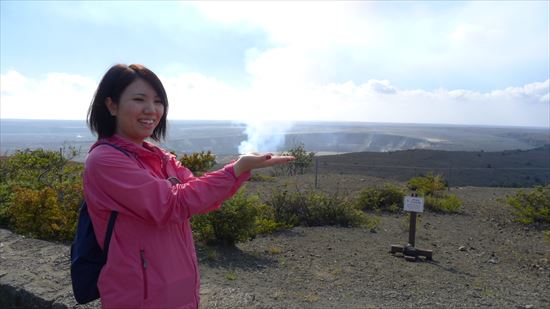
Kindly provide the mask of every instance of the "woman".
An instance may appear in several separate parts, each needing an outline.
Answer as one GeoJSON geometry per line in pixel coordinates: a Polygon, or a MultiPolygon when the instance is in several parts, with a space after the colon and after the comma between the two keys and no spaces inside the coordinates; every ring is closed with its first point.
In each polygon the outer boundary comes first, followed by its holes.
{"type": "Polygon", "coordinates": [[[262,155],[245,155],[219,170],[195,178],[173,155],[144,140],[148,138],[158,141],[165,137],[168,102],[164,87],[156,75],[142,65],[118,65],[110,68],[101,81],[89,109],[87,121],[92,131],[98,135],[98,140],[91,148],[85,164],[84,181],[84,193],[97,239],[103,239],[111,211],[119,212],[111,239],[107,262],[102,270],[98,281],[101,303],[104,308],[199,308],[199,277],[197,260],[189,220],[192,215],[218,209],[223,201],[231,197],[250,176],[250,170],[292,161],[293,157],[262,155]]]}

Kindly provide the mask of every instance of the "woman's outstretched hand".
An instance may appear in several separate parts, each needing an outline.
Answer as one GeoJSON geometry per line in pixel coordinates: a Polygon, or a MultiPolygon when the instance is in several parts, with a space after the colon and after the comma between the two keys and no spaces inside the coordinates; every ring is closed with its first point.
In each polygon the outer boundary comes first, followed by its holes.
{"type": "Polygon", "coordinates": [[[251,153],[249,154],[241,155],[234,165],[234,170],[237,177],[243,173],[250,170],[260,168],[268,167],[280,164],[288,163],[296,159],[294,156],[276,156],[270,153],[265,154],[251,153]]]}

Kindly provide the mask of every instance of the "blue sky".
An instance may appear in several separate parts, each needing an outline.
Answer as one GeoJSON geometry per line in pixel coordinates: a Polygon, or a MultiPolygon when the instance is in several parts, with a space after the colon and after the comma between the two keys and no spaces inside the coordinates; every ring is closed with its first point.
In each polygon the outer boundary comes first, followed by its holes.
{"type": "Polygon", "coordinates": [[[281,120],[316,120],[550,126],[550,12],[549,1],[422,2],[342,1],[271,2],[267,1],[180,2],[174,1],[103,2],[97,1],[2,1],[0,34],[1,118],[83,119],[96,86],[103,73],[114,63],[142,63],[157,73],[166,86],[171,106],[169,119],[228,119],[254,121],[281,120]]]}

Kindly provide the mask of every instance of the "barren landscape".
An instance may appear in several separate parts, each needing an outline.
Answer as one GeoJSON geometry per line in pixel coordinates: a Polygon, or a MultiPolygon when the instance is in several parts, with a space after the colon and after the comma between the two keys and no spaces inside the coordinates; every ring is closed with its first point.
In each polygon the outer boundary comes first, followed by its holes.
{"type": "MultiPolygon", "coordinates": [[[[550,307],[550,242],[544,239],[542,232],[532,227],[526,227],[514,222],[511,207],[498,200],[516,192],[515,188],[452,187],[450,191],[464,201],[460,214],[449,215],[426,212],[421,215],[417,227],[416,247],[433,251],[433,261],[408,262],[398,254],[389,254],[390,244],[406,244],[408,237],[408,222],[404,214],[382,214],[379,226],[375,231],[359,228],[329,227],[299,227],[239,244],[234,248],[198,246],[202,283],[202,308],[546,308],[550,307]]],[[[352,191],[363,186],[379,184],[383,179],[371,177],[358,178],[350,175],[333,175],[333,180],[352,191]]],[[[291,179],[281,179],[270,185],[275,186],[285,183],[308,183],[311,179],[309,174],[291,179]]],[[[251,187],[259,184],[249,183],[251,187]]]]}
{"type": "MultiPolygon", "coordinates": [[[[337,129],[341,133],[323,135],[321,125],[295,128],[294,136],[314,145],[321,143],[319,136],[344,138],[348,143],[332,144],[331,149],[345,152],[345,147],[355,147],[370,139],[370,146],[382,145],[384,141],[406,142],[416,141],[414,136],[424,136],[418,143],[425,143],[430,137],[434,143],[425,149],[379,152],[369,151],[317,156],[311,169],[304,175],[270,177],[270,170],[259,171],[268,180],[247,182],[247,192],[267,198],[274,188],[310,188],[352,197],[364,188],[379,187],[388,182],[404,187],[407,180],[430,171],[443,175],[449,186],[448,190],[462,201],[462,208],[455,214],[425,212],[418,217],[416,247],[433,251],[433,261],[407,262],[402,256],[389,254],[391,244],[405,245],[408,239],[408,221],[405,213],[367,213],[373,217],[379,217],[379,224],[375,229],[332,226],[316,227],[298,227],[255,238],[232,247],[197,245],[201,277],[201,308],[522,308],[550,308],[550,239],[544,238],[541,227],[523,225],[514,221],[513,210],[503,199],[529,186],[550,184],[550,148],[546,131],[529,129],[513,130],[498,128],[429,128],[421,126],[379,126],[375,131],[359,132],[357,127],[331,127],[332,132],[337,129]],[[464,144],[468,139],[472,140],[470,151],[465,151],[464,144]],[[451,138],[452,143],[442,141],[444,136],[451,138]],[[462,151],[447,151],[456,146],[462,151]],[[480,148],[486,138],[486,150],[480,148]]],[[[0,241],[0,280],[5,298],[20,303],[13,308],[25,307],[24,298],[54,307],[99,308],[98,301],[86,306],[77,306],[70,291],[68,245],[23,238],[3,229],[0,241]]],[[[191,143],[199,150],[226,138],[233,146],[239,141],[223,136],[202,136],[204,144],[184,139],[172,141],[181,147],[191,143]]],[[[235,158],[235,154],[217,156],[218,167],[235,158]]],[[[227,127],[208,123],[213,132],[224,133],[227,127]]],[[[241,127],[227,132],[242,140],[241,127]]],[[[305,144],[306,151],[318,151],[315,147],[305,144]]],[[[180,128],[186,132],[195,124],[180,128]]]]}

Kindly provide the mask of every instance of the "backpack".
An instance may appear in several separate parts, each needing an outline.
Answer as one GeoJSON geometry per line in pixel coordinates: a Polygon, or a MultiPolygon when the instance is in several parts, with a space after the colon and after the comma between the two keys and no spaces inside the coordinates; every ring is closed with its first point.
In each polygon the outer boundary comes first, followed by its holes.
{"type": "MultiPolygon", "coordinates": [[[[83,201],[80,208],[77,226],[76,234],[71,247],[71,264],[70,268],[73,293],[76,300],[79,304],[84,304],[100,298],[97,282],[102,267],[106,264],[110,241],[115,222],[118,212],[112,210],[105,235],[103,251],[99,245],[94,232],[92,222],[89,215],[86,202],[83,201]]],[[[129,157],[128,153],[122,149],[114,145],[106,143],[101,143],[103,144],[111,146],[122,152],[129,157]]]]}

